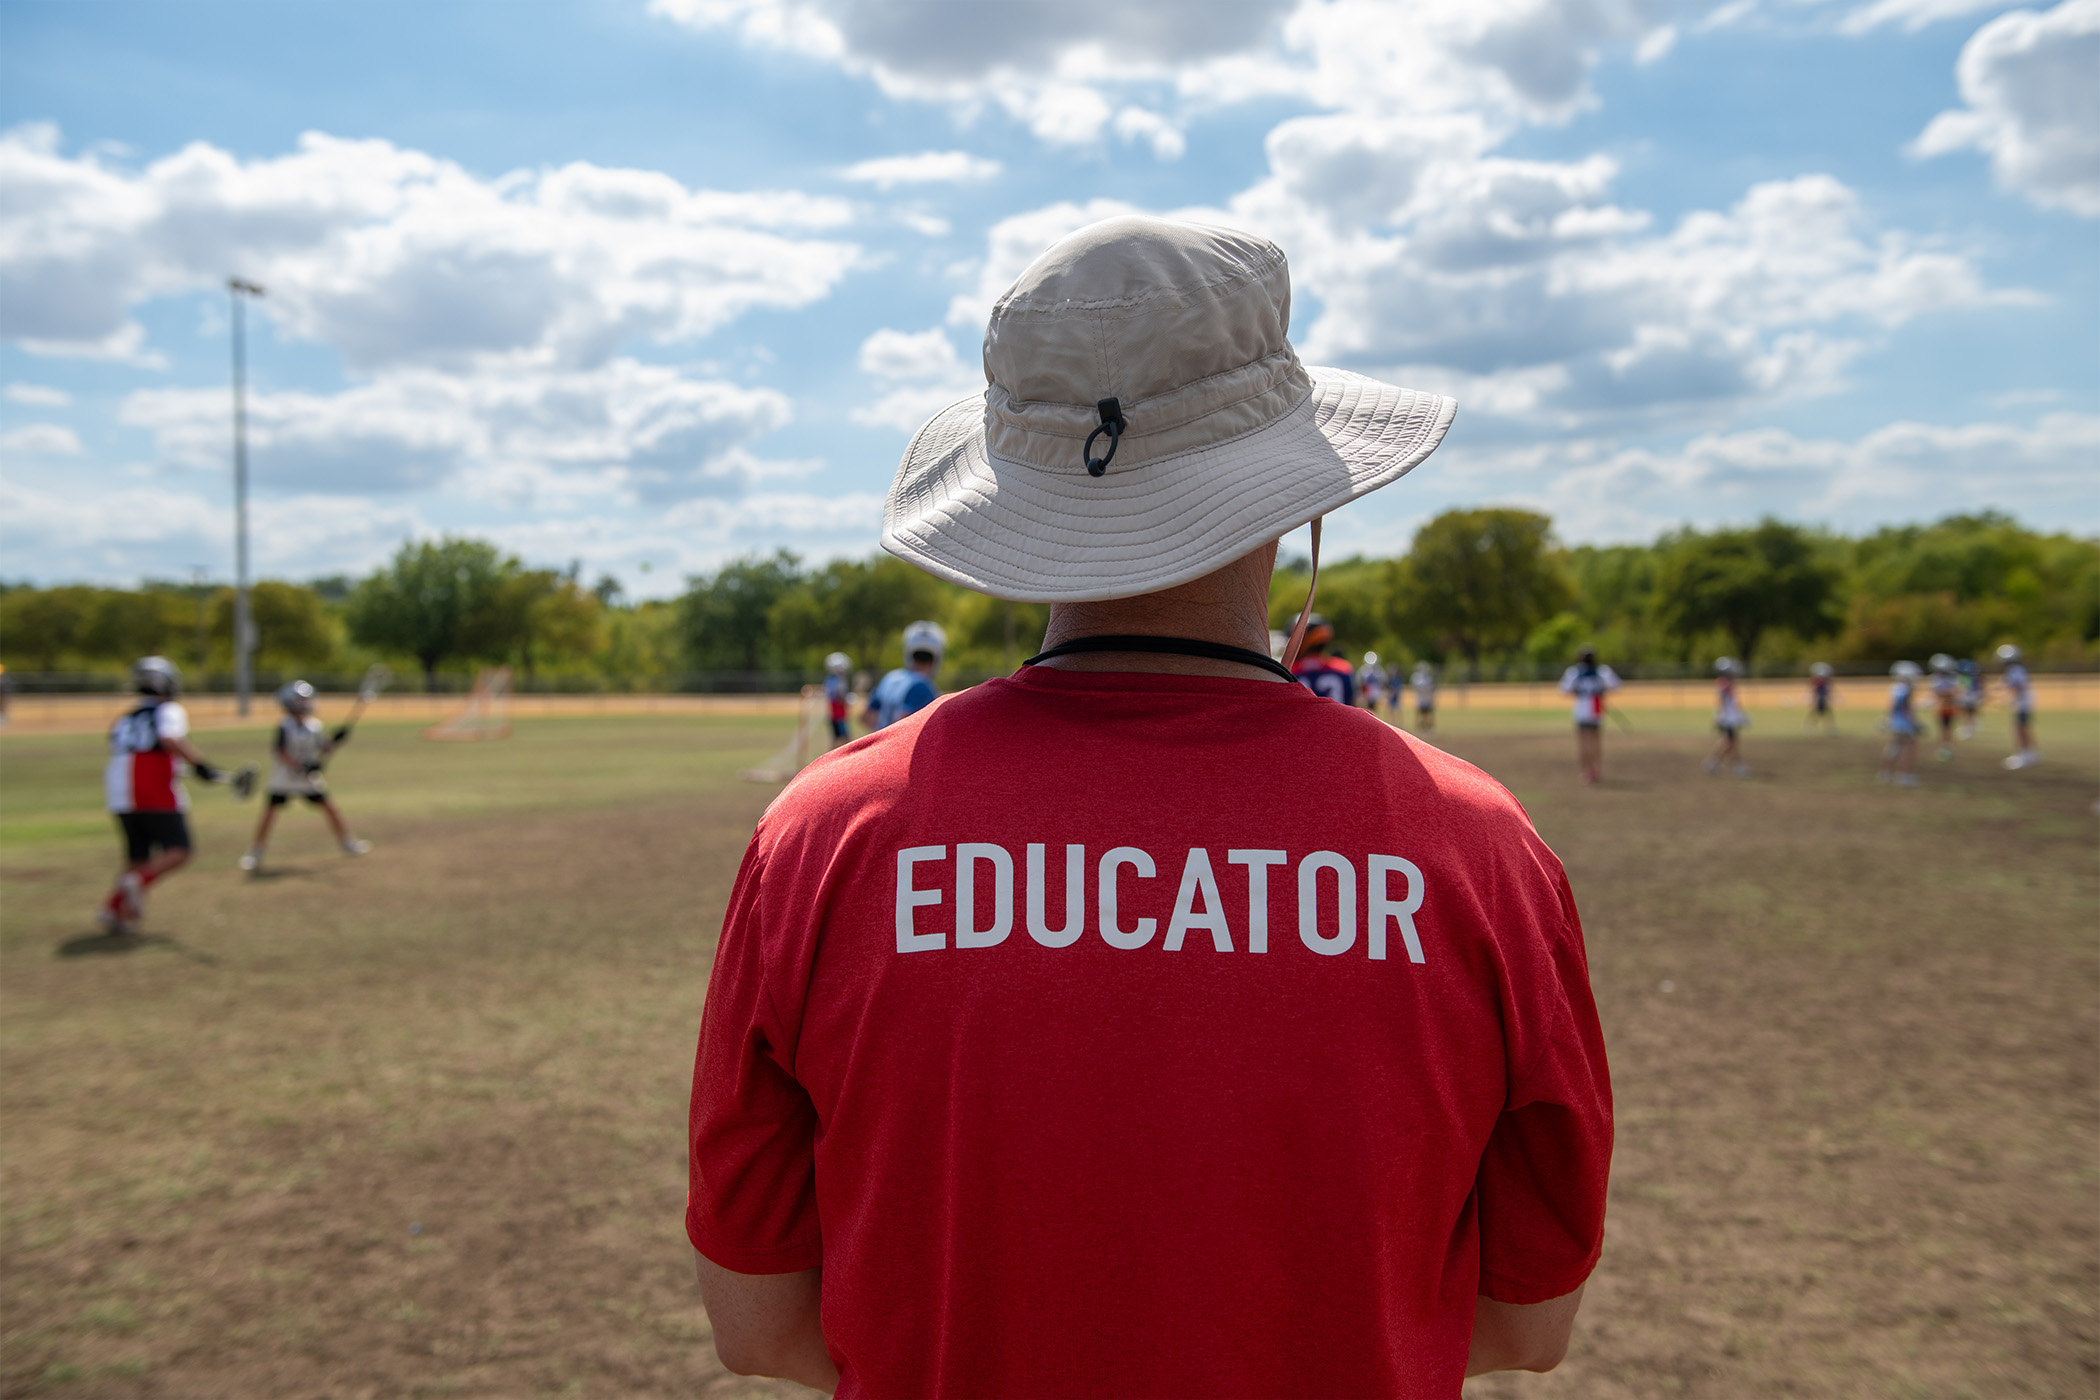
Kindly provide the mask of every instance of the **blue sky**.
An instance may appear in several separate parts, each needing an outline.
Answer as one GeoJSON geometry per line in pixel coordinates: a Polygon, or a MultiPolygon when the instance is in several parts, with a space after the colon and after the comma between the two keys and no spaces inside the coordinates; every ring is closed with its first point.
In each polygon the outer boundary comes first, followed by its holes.
{"type": "Polygon", "coordinates": [[[2100,531],[2100,0],[2022,10],[1987,0],[1414,0],[1055,0],[660,0],[319,4],[0,1],[0,576],[48,582],[230,573],[226,274],[270,289],[250,316],[258,570],[282,578],[367,570],[407,537],[465,531],[652,596],[740,552],[786,545],[813,559],[873,549],[881,496],[912,425],[975,387],[984,308],[1038,250],[1079,223],[1125,209],[1188,213],[1264,232],[1290,254],[1298,299],[1292,334],[1306,358],[1456,395],[1461,415],[1444,449],[1402,483],[1330,520],[1330,548],[1392,554],[1438,509],[1496,501],[1548,510],[1569,542],[1621,540],[1772,514],[1854,530],[1989,506],[2045,527],[2100,531]]]}

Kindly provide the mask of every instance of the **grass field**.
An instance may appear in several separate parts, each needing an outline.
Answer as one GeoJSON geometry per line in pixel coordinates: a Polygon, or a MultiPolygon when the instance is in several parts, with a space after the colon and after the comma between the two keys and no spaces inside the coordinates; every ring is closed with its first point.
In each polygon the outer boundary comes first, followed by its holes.
{"type": "MultiPolygon", "coordinates": [[[[335,856],[315,815],[287,811],[267,879],[232,871],[256,808],[199,793],[200,861],[155,890],[145,939],[121,943],[94,934],[88,916],[115,860],[94,737],[0,735],[0,1394],[104,1397],[717,1396],[792,1392],[725,1375],[715,1363],[681,1231],[684,1093],[714,929],[749,828],[771,794],[732,775],[780,744],[780,719],[525,719],[505,744],[425,745],[410,726],[364,728],[334,774],[346,812],[378,848],[361,862],[335,856]]],[[[2044,725],[2045,765],[2008,774],[1995,732],[1908,792],[1875,786],[1871,736],[1807,741],[1777,712],[1749,736],[1750,780],[1704,778],[1698,717],[1658,714],[1608,738],[1606,785],[1582,789],[1559,712],[1449,715],[1439,741],[1508,782],[1567,863],[1583,910],[1621,1113],[1608,1242],[1567,1362],[1555,1375],[1476,1381],[1474,1397],[2079,1396],[2100,1390],[2100,1004],[2099,727],[2090,715],[2044,725]]],[[[211,756],[239,760],[232,735],[211,734],[211,756]]]]}

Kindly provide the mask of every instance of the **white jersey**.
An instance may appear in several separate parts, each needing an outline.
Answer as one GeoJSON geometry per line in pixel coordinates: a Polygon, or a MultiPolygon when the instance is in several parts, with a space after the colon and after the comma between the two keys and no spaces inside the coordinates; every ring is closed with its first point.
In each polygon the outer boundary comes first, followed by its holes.
{"type": "Polygon", "coordinates": [[[2006,664],[2001,680],[2012,697],[2015,712],[2023,714],[2030,712],[2032,708],[2031,679],[2027,668],[2020,661],[2006,664]]]}
{"type": "Polygon", "coordinates": [[[319,719],[313,715],[297,716],[287,714],[281,719],[274,742],[274,763],[268,786],[270,793],[289,795],[317,794],[323,790],[318,771],[332,748],[319,719]]]}
{"type": "Polygon", "coordinates": [[[1910,736],[1918,733],[1918,727],[1913,710],[1914,686],[1908,679],[1899,678],[1891,685],[1888,716],[1888,727],[1891,734],[1898,736],[1910,736]]]}
{"type": "Polygon", "coordinates": [[[1596,666],[1586,671],[1580,665],[1568,667],[1558,687],[1562,693],[1574,696],[1572,716],[1576,724],[1593,725],[1601,723],[1605,707],[1604,694],[1620,687],[1621,681],[1608,666],[1596,666]]]}
{"type": "Polygon", "coordinates": [[[1416,694],[1416,708],[1425,710],[1434,708],[1437,683],[1434,674],[1425,670],[1418,670],[1413,675],[1412,679],[1416,694]]]}
{"type": "Polygon", "coordinates": [[[1715,721],[1720,728],[1737,729],[1748,727],[1748,718],[1741,706],[1737,691],[1737,686],[1733,677],[1723,677],[1718,681],[1715,721]]]}

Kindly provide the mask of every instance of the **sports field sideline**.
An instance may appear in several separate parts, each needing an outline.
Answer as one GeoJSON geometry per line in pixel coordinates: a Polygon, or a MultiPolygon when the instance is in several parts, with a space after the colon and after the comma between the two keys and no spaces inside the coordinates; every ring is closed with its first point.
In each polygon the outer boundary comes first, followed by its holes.
{"type": "MultiPolygon", "coordinates": [[[[66,1396],[712,1396],[798,1393],[727,1376],[715,1365],[680,1226],[685,1083],[715,927],[750,826],[776,789],[733,777],[785,739],[786,715],[712,710],[552,717],[519,705],[509,741],[432,745],[391,695],[330,771],[345,810],[376,851],[343,861],[308,812],[287,813],[267,879],[233,871],[255,809],[214,788],[196,793],[199,861],[155,890],[143,939],[104,938],[87,920],[114,862],[95,732],[0,731],[0,1394],[66,1396]]],[[[1472,1397],[2055,1396],[2091,1394],[2100,1375],[2100,1132],[2096,841],[2100,724],[2042,700],[2040,766],[2007,773],[2002,713],[1914,791],[1876,786],[1874,711],[1863,692],[1834,740],[1801,737],[1798,711],[1769,705],[1748,738],[1749,780],[1703,777],[1704,706],[1643,712],[1607,736],[1605,783],[1580,787],[1560,703],[1486,706],[1479,687],[1467,707],[1447,703],[1436,740],[1507,782],[1570,868],[1617,1080],[1619,1132],[1606,1254],[1561,1370],[1474,1382],[1472,1397]]],[[[246,729],[211,728],[202,747],[220,763],[262,757],[268,714],[246,729]]]]}
{"type": "MultiPolygon", "coordinates": [[[[661,715],[705,717],[793,714],[799,700],[793,694],[602,693],[517,695],[507,701],[514,718],[661,715]]],[[[13,700],[10,723],[19,733],[99,733],[128,702],[125,696],[87,694],[20,695],[13,700]]],[[[1454,682],[1443,686],[1439,703],[1447,710],[1557,710],[1560,700],[1552,682],[1499,682],[1468,685],[1454,682]]],[[[1696,678],[1670,681],[1634,681],[1611,693],[1611,707],[1630,710],[1711,710],[1714,690],[1710,681],[1696,678]]],[[[2034,677],[2034,692],[2040,713],[2100,713],[2100,674],[2045,674],[2034,677]]],[[[399,722],[437,723],[459,712],[465,697],[395,689],[383,696],[381,713],[399,722]]],[[[1741,681],[1738,689],[1751,712],[1804,710],[1806,682],[1797,678],[1741,681]]],[[[232,728],[242,724],[231,695],[209,694],[183,697],[194,726],[200,729],[232,728]]],[[[1838,684],[1839,711],[1872,714],[1881,706],[1887,684],[1883,677],[1842,678],[1838,684]]],[[[270,713],[269,696],[256,699],[256,715],[270,713]]],[[[323,697],[342,706],[349,696],[323,697]]]]}

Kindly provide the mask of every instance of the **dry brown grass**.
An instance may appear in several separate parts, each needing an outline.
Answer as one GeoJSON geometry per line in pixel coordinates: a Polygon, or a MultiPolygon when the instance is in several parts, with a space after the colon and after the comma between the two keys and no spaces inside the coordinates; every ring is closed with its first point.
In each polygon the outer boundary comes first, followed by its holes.
{"type": "MultiPolygon", "coordinates": [[[[0,783],[5,918],[0,927],[0,1392],[101,1397],[673,1396],[786,1393],[716,1366],[680,1231],[683,1096],[712,932],[750,824],[770,794],[729,775],[776,743],[778,723],[640,719],[525,723],[509,746],[418,746],[408,731],[375,730],[340,776],[347,804],[381,846],[362,863],[332,857],[307,813],[290,813],[276,878],[244,882],[228,869],[251,811],[203,807],[204,860],[157,892],[151,928],[171,940],[75,957],[112,842],[95,815],[93,741],[9,738],[0,783]]],[[[1762,742],[1751,781],[1702,778],[1691,732],[1613,738],[1610,786],[1579,789],[1565,736],[1483,718],[1445,741],[1510,782],[1567,861],[1583,905],[1622,1115],[1608,1249],[1561,1371],[1473,1383],[1477,1396],[2077,1396],[2099,1386],[2100,1180],[2096,1178],[2095,764],[2090,753],[2011,775],[1973,754],[1911,793],[1874,787],[1867,740],[1762,742]]]]}

